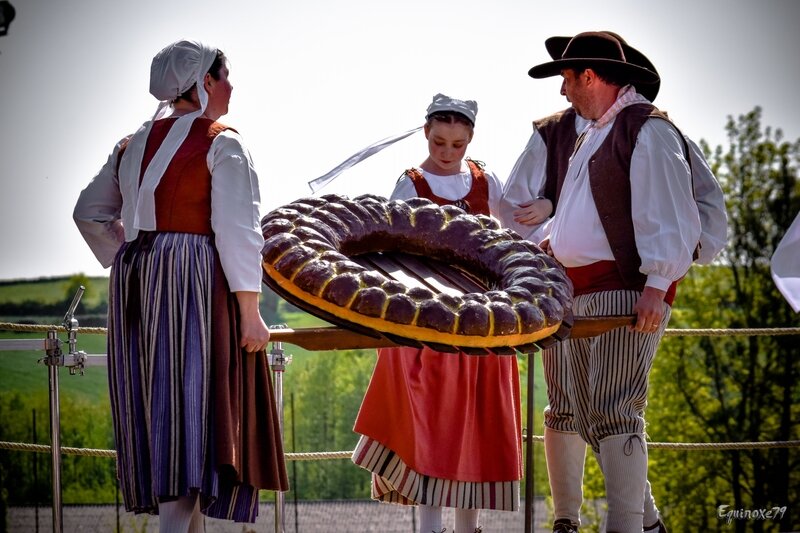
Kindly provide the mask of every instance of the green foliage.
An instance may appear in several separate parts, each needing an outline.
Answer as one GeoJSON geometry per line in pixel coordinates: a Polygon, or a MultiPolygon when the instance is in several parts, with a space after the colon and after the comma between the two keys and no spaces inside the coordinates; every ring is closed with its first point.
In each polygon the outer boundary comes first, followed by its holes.
{"type": "MultiPolygon", "coordinates": [[[[294,431],[297,451],[334,451],[353,450],[358,439],[352,428],[375,361],[375,350],[355,350],[353,351],[325,352],[317,354],[299,372],[295,379],[293,390],[284,408],[287,431],[294,431]]],[[[293,481],[293,488],[301,499],[331,499],[368,498],[370,478],[368,473],[353,466],[349,460],[318,462],[303,462],[291,468],[296,477],[293,481]]]]}
{"type": "Polygon", "coordinates": [[[19,323],[60,324],[79,287],[84,285],[85,291],[75,313],[81,317],[80,326],[106,326],[108,278],[90,278],[83,274],[77,274],[70,277],[52,278],[45,278],[30,280],[0,282],[0,321],[19,323]]]}
{"type": "MultiPolygon", "coordinates": [[[[49,444],[49,400],[47,391],[24,395],[17,392],[1,391],[0,396],[0,419],[4,420],[0,428],[0,441],[49,444]]],[[[64,503],[110,503],[114,502],[115,480],[114,463],[112,459],[74,456],[62,456],[62,490],[64,503]]],[[[8,503],[12,505],[26,505],[36,502],[48,505],[51,501],[52,491],[50,487],[51,467],[50,455],[23,451],[1,451],[0,462],[4,478],[14,489],[7,491],[8,503]]],[[[102,449],[114,448],[108,400],[91,402],[81,398],[74,401],[61,403],[61,436],[62,446],[102,449]]]]}
{"type": "MultiPolygon", "coordinates": [[[[765,328],[797,325],[797,319],[772,282],[768,262],[776,246],[800,208],[800,183],[797,173],[800,142],[784,143],[780,132],[761,128],[759,107],[727,125],[730,144],[726,152],[719,146],[710,160],[726,195],[729,216],[730,236],[728,246],[714,267],[695,267],[679,287],[671,328],[765,328]]],[[[653,441],[691,442],[783,441],[800,439],[800,345],[796,337],[780,336],[679,337],[663,340],[651,377],[648,434],[653,441]]],[[[800,455],[794,447],[759,450],[721,451],[654,451],[650,456],[650,480],[671,527],[680,531],[700,530],[783,531],[800,528],[800,517],[795,510],[800,504],[800,455]],[[774,506],[789,506],[782,522],[738,520],[729,525],[717,516],[718,505],[729,505],[731,509],[768,509],[774,506]]]]}

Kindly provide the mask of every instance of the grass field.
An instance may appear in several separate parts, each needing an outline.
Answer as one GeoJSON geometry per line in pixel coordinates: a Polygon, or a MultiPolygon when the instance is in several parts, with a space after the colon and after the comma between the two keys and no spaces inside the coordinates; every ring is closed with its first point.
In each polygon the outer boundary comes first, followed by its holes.
{"type": "Polygon", "coordinates": [[[92,307],[107,299],[108,287],[108,277],[87,277],[79,275],[74,277],[66,277],[48,278],[33,280],[15,280],[0,282],[0,303],[19,303],[30,300],[45,303],[55,303],[64,300],[67,296],[71,297],[75,294],[70,288],[76,280],[80,280],[84,285],[86,290],[81,301],[86,305],[92,307]]]}
{"type": "MultiPolygon", "coordinates": [[[[0,391],[10,392],[15,391],[27,395],[48,394],[49,373],[48,367],[38,361],[45,356],[44,351],[36,351],[2,350],[2,340],[7,339],[38,339],[46,337],[46,333],[26,333],[0,332],[0,391]]],[[[78,398],[95,401],[108,395],[106,367],[94,366],[85,368],[85,375],[70,375],[66,368],[59,368],[59,385],[62,401],[69,401],[78,398]]],[[[78,335],[78,349],[88,353],[106,353],[106,339],[104,335],[78,335]]],[[[65,335],[61,334],[63,352],[69,351],[65,335]]]]}

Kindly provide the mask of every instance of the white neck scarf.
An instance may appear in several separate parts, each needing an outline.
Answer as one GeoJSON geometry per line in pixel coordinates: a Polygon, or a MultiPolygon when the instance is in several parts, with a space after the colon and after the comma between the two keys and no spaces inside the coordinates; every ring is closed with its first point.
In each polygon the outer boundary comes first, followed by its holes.
{"type": "Polygon", "coordinates": [[[163,175],[175,154],[186,138],[195,119],[203,115],[208,103],[208,95],[204,88],[204,78],[216,58],[217,49],[196,41],[178,41],[164,49],[154,58],[151,70],[151,93],[161,100],[152,119],[144,124],[131,138],[121,161],[119,173],[119,183],[123,198],[122,218],[124,222],[126,241],[135,240],[139,230],[151,231],[156,229],[154,193],[163,175]],[[164,117],[172,101],[192,87],[196,85],[200,109],[178,118],[145,170],[140,183],[139,179],[145,147],[153,122],[164,117]]]}

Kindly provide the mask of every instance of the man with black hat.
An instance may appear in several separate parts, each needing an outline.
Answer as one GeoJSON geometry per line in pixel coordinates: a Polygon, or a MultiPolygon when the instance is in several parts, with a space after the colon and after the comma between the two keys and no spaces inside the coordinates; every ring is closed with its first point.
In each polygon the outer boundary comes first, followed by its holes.
{"type": "Polygon", "coordinates": [[[643,434],[648,372],[657,346],[667,322],[676,282],[688,271],[700,234],[700,220],[693,196],[686,148],[679,132],[640,94],[634,88],[652,86],[660,81],[656,72],[635,63],[618,36],[605,32],[587,32],[569,39],[559,59],[532,68],[529,74],[536,78],[563,75],[562,90],[579,116],[590,122],[580,133],[557,135],[546,143],[558,179],[550,181],[552,201],[557,207],[543,243],[566,267],[575,286],[575,315],[638,314],[634,328],[613,331],[591,340],[569,340],[562,346],[568,370],[564,383],[574,410],[575,429],[598,455],[606,483],[609,531],[642,531],[647,477],[647,452],[643,434]]]}
{"type": "MultiPolygon", "coordinates": [[[[533,122],[534,132],[506,182],[501,203],[501,219],[504,225],[514,229],[530,240],[538,241],[547,228],[537,210],[535,198],[545,198],[556,206],[576,138],[591,122],[577,114],[573,107],[533,122]]],[[[583,471],[586,445],[575,429],[573,411],[567,392],[567,362],[563,356],[560,343],[542,352],[549,405],[545,408],[544,441],[554,513],[554,531],[566,533],[577,531],[580,521],[583,471]]],[[[696,263],[709,264],[726,244],[727,218],[722,191],[698,146],[686,137],[689,148],[695,196],[702,224],[701,248],[696,263]]],[[[644,497],[644,530],[662,533],[667,531],[662,521],[647,482],[644,497]]],[[[629,45],[619,36],[610,32],[603,32],[618,40],[628,61],[658,74],[655,67],[645,55],[629,45]]],[[[553,60],[560,59],[572,37],[548,38],[544,44],[553,60]]],[[[661,81],[650,83],[635,83],[636,90],[650,102],[657,97],[661,81]]]]}

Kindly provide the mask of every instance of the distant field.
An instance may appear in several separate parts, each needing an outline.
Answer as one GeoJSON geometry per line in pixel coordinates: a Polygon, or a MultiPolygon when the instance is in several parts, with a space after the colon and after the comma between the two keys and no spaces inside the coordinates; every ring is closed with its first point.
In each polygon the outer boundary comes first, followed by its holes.
{"type": "MultiPolygon", "coordinates": [[[[20,303],[24,301],[36,301],[44,303],[54,303],[64,300],[67,295],[67,291],[72,282],[72,277],[46,278],[38,280],[20,280],[0,281],[0,303],[20,303]]],[[[88,282],[85,286],[86,291],[82,299],[83,303],[88,306],[94,306],[107,299],[108,287],[108,277],[88,277],[88,282]]]]}
{"type": "MultiPolygon", "coordinates": [[[[28,395],[48,394],[48,368],[39,362],[45,355],[44,351],[9,351],[1,350],[0,355],[0,391],[10,392],[15,391],[28,395]]],[[[106,367],[86,367],[84,376],[76,375],[72,376],[66,368],[59,368],[59,385],[62,402],[77,398],[93,401],[106,397],[108,393],[106,367]]],[[[106,335],[78,335],[78,349],[88,353],[106,353],[106,335]]],[[[46,333],[18,333],[3,331],[0,334],[0,346],[3,339],[37,339],[46,337],[46,333]]],[[[68,351],[66,337],[63,333],[60,337],[64,343],[61,351],[68,351]]]]}

